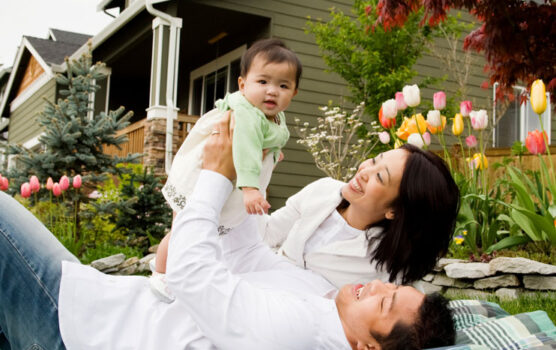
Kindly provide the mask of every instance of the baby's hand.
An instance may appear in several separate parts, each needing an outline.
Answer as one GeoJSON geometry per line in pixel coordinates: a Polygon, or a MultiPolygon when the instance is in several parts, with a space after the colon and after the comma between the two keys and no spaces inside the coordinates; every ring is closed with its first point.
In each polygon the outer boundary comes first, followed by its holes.
{"type": "Polygon", "coordinates": [[[248,214],[257,214],[262,215],[268,212],[269,207],[270,209],[270,204],[266,201],[259,190],[255,188],[247,187],[242,188],[245,208],[248,214]]]}

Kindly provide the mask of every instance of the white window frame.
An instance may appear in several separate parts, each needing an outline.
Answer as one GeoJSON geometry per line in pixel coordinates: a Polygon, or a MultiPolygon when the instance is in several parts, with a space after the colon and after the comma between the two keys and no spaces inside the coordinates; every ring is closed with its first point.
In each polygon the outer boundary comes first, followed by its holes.
{"type": "MultiPolygon", "coordinates": [[[[519,141],[524,143],[527,136],[528,132],[533,130],[529,130],[529,123],[539,117],[532,110],[530,106],[529,99],[527,99],[524,103],[520,104],[519,115],[519,141]]],[[[551,144],[551,110],[552,108],[550,100],[550,93],[546,91],[547,106],[545,111],[542,115],[543,125],[544,129],[547,134],[549,144],[551,144]]],[[[493,105],[496,106],[496,91],[499,83],[493,83],[493,105]]],[[[525,92],[526,88],[522,86],[516,85],[512,87],[521,93],[525,92]]],[[[496,129],[493,130],[492,146],[495,147],[496,143],[496,129]]],[[[497,118],[496,112],[496,108],[494,107],[492,115],[493,117],[492,121],[495,122],[497,118]]],[[[521,98],[517,94],[516,99],[521,98]]]]}
{"type": "Polygon", "coordinates": [[[196,79],[203,76],[202,94],[201,97],[201,107],[200,116],[207,112],[204,110],[205,100],[204,85],[205,87],[205,76],[215,72],[224,67],[228,67],[226,85],[226,91],[230,93],[230,80],[231,80],[229,67],[232,62],[240,58],[247,49],[247,45],[245,44],[229,52],[206,64],[190,72],[189,100],[188,109],[188,114],[192,115],[193,95],[193,84],[196,79]]]}

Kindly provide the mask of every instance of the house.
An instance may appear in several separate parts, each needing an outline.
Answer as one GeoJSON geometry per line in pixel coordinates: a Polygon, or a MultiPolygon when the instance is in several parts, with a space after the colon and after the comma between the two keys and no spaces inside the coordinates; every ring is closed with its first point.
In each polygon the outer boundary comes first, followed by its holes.
{"type": "MultiPolygon", "coordinates": [[[[200,115],[211,109],[215,101],[229,91],[236,91],[240,57],[250,44],[260,38],[271,37],[280,38],[297,53],[304,66],[299,94],[295,97],[287,111],[288,123],[293,126],[295,117],[314,123],[320,112],[317,107],[325,105],[331,100],[338,103],[349,93],[343,80],[335,74],[325,72],[326,67],[312,36],[305,34],[304,27],[308,16],[315,18],[328,18],[330,8],[335,7],[349,14],[352,0],[310,0],[302,2],[291,0],[102,0],[96,8],[100,11],[119,9],[120,13],[111,23],[91,39],[93,61],[105,62],[108,79],[100,82],[101,88],[93,95],[95,113],[124,106],[135,113],[131,124],[125,131],[130,140],[123,152],[145,152],[143,163],[161,175],[170,168],[172,157],[191,126],[200,115]]],[[[7,92],[0,105],[0,116],[10,121],[0,131],[8,130],[8,141],[33,147],[41,131],[33,120],[42,109],[43,96],[52,101],[57,97],[54,73],[65,70],[63,59],[66,55],[76,58],[88,50],[87,36],[52,30],[48,39],[24,38],[11,74],[7,92]]],[[[308,183],[324,175],[315,167],[310,154],[296,142],[298,137],[291,127],[292,136],[284,150],[285,160],[277,166],[268,190],[269,199],[274,209],[281,207],[286,199],[308,183]]],[[[491,96],[490,92],[480,90],[479,86],[485,78],[481,63],[476,63],[470,82],[473,86],[472,97],[483,100],[483,106],[491,96]]],[[[417,69],[422,75],[439,74],[439,65],[430,55],[417,62],[417,69]]],[[[433,91],[423,91],[431,96],[433,91]]]]}

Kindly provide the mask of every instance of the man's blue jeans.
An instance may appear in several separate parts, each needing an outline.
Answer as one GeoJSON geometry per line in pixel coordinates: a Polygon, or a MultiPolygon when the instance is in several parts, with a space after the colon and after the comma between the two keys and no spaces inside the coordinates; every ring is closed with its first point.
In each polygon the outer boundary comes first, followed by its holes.
{"type": "Polygon", "coordinates": [[[0,191],[0,349],[45,349],[49,350],[65,348],[60,335],[58,316],[58,299],[61,276],[61,261],[65,260],[78,262],[77,258],[70,253],[52,234],[43,224],[21,205],[11,197],[0,191]]]}

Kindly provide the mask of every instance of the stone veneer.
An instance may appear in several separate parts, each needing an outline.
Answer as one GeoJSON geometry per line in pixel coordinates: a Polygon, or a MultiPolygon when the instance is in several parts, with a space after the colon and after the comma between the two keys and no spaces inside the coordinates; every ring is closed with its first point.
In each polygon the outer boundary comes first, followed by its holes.
{"type": "MultiPolygon", "coordinates": [[[[143,165],[148,168],[152,168],[156,176],[165,176],[165,163],[166,137],[166,119],[149,119],[145,121],[144,130],[144,147],[143,151],[145,155],[143,159],[143,165]]],[[[179,122],[174,119],[173,148],[173,154],[176,154],[180,145],[179,122]]]]}
{"type": "Polygon", "coordinates": [[[493,294],[503,299],[514,299],[523,294],[542,291],[556,291],[556,266],[522,258],[499,257],[492,260],[488,263],[467,262],[459,259],[440,259],[433,272],[425,276],[418,284],[427,293],[442,292],[449,296],[461,297],[484,298],[493,294]]]}

